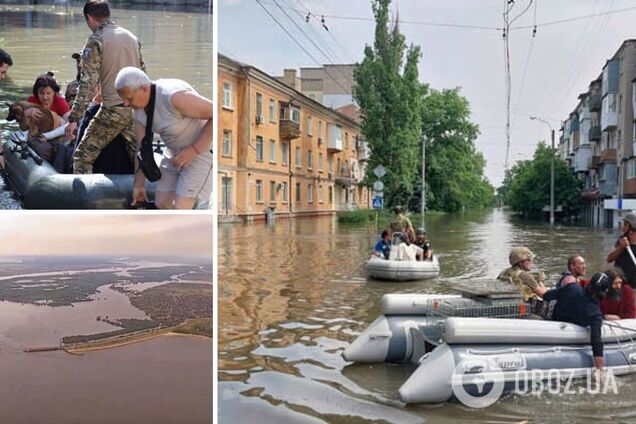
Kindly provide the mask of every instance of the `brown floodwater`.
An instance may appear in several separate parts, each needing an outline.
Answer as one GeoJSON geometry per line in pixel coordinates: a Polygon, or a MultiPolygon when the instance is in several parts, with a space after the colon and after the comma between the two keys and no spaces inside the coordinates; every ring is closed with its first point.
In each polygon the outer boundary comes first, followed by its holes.
{"type": "Polygon", "coordinates": [[[365,278],[364,265],[377,238],[372,227],[339,225],[333,218],[278,220],[273,227],[262,224],[221,226],[219,231],[219,418],[221,422],[359,423],[374,422],[409,423],[432,422],[515,422],[530,419],[540,422],[563,422],[636,421],[636,378],[632,376],[617,378],[619,395],[579,395],[505,396],[487,409],[471,409],[456,403],[405,406],[399,402],[397,390],[415,368],[409,365],[351,365],[342,360],[341,351],[380,314],[380,298],[385,293],[448,293],[458,284],[483,283],[492,279],[506,266],[509,249],[518,245],[528,245],[536,254],[535,267],[543,269],[554,283],[565,268],[568,256],[578,252],[586,258],[589,275],[606,267],[605,258],[618,233],[614,230],[602,230],[573,226],[557,226],[552,230],[545,224],[520,221],[499,209],[458,215],[432,216],[427,219],[428,234],[441,263],[441,277],[426,281],[403,283],[370,282],[365,278]]]}
{"type": "Polygon", "coordinates": [[[212,422],[212,339],[190,336],[170,335],[116,348],[84,353],[80,356],[61,352],[27,353],[8,351],[1,348],[0,374],[3,378],[0,387],[0,422],[18,424],[46,423],[85,424],[129,423],[142,424],[208,424],[212,422]]]}

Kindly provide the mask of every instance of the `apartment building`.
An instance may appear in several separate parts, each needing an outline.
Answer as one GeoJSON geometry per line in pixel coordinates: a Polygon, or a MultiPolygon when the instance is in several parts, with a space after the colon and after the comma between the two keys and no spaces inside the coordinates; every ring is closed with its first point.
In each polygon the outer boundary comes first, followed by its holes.
{"type": "Polygon", "coordinates": [[[620,216],[626,211],[636,209],[636,122],[634,114],[636,99],[636,40],[626,40],[609,60],[604,64],[601,75],[589,85],[588,91],[579,96],[579,102],[576,108],[564,122],[560,140],[559,153],[570,165],[579,178],[585,182],[583,194],[583,219],[587,224],[599,227],[617,227],[620,223],[620,216]]]}
{"type": "Polygon", "coordinates": [[[349,117],[323,105],[300,92],[296,88],[249,65],[240,63],[220,54],[218,71],[219,97],[219,188],[218,195],[220,220],[247,220],[264,219],[269,212],[282,217],[334,214],[336,211],[370,207],[370,190],[362,184],[364,163],[368,160],[368,149],[361,137],[359,124],[349,117]]]}

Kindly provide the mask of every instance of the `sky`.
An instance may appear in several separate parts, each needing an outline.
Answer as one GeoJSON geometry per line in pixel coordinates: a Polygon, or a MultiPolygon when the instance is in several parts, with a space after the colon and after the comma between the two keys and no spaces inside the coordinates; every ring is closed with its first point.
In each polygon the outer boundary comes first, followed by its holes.
{"type": "MultiPolygon", "coordinates": [[[[509,35],[511,78],[511,129],[509,164],[531,158],[538,142],[550,140],[550,126],[555,129],[557,146],[561,123],[577,105],[579,94],[587,91],[590,82],[599,76],[605,63],[619,48],[623,40],[636,37],[636,0],[534,0],[527,11],[514,22],[509,35]],[[548,121],[548,125],[528,119],[533,115],[548,121]],[[533,38],[532,27],[536,21],[537,31],[533,38]]],[[[499,186],[504,176],[506,149],[506,102],[504,45],[501,29],[503,25],[503,11],[506,0],[392,0],[391,11],[399,13],[400,27],[408,42],[421,46],[422,54],[419,67],[420,79],[435,89],[459,87],[471,105],[472,121],[478,124],[481,132],[475,145],[487,160],[486,175],[493,185],[499,186]],[[487,27],[483,29],[429,25],[424,23],[487,27]]],[[[361,61],[365,44],[373,43],[374,24],[370,0],[261,0],[261,2],[312,55],[305,53],[272,19],[255,0],[219,0],[219,51],[230,57],[257,67],[273,75],[281,75],[284,68],[297,68],[325,63],[356,63],[361,61]],[[319,51],[312,44],[277,6],[276,1],[323,51],[319,51]],[[320,21],[313,17],[305,23],[307,12],[324,17],[329,33],[322,29],[320,21]]],[[[513,19],[525,10],[531,0],[516,0],[510,14],[513,19]]]]}
{"type": "Polygon", "coordinates": [[[64,214],[35,214],[20,212],[3,214],[3,224],[0,228],[0,238],[2,245],[0,256],[33,255],[146,255],[153,256],[157,255],[209,257],[212,263],[212,215],[164,215],[134,214],[64,214]]]}

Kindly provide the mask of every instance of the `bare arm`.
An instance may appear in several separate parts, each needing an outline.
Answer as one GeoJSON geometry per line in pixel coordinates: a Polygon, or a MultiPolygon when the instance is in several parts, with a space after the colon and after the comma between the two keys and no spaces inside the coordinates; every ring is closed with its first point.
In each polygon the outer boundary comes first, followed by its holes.
{"type": "Polygon", "coordinates": [[[174,157],[173,162],[180,167],[184,167],[198,155],[203,153],[210,149],[212,141],[212,126],[213,108],[212,101],[204,97],[193,91],[182,91],[174,94],[171,98],[171,103],[183,116],[196,119],[207,120],[200,133],[192,144],[187,148],[183,149],[174,157]]]}
{"type": "MultiPolygon", "coordinates": [[[[133,196],[133,205],[138,201],[148,201],[147,196],[144,185],[146,180],[145,176],[141,170],[139,166],[139,160],[136,154],[135,156],[134,163],[135,175],[134,179],[133,196]]],[[[143,138],[145,135],[146,128],[141,124],[135,120],[135,129],[137,152],[139,152],[143,138]]]]}
{"type": "Polygon", "coordinates": [[[627,237],[621,237],[618,242],[617,246],[608,254],[607,258],[607,262],[610,263],[614,262],[622,252],[628,245],[629,247],[629,241],[627,237]]]}

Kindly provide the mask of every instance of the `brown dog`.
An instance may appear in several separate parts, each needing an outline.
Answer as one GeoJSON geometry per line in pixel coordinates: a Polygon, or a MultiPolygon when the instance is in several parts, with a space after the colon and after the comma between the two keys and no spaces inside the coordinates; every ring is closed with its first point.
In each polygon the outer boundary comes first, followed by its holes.
{"type": "Polygon", "coordinates": [[[6,103],[9,107],[9,113],[6,119],[8,121],[16,120],[18,123],[22,131],[28,130],[30,139],[31,138],[39,137],[41,133],[50,131],[54,129],[54,117],[52,112],[41,105],[25,102],[15,102],[12,104],[6,103]],[[42,113],[38,120],[33,112],[38,110],[42,113]]]}

